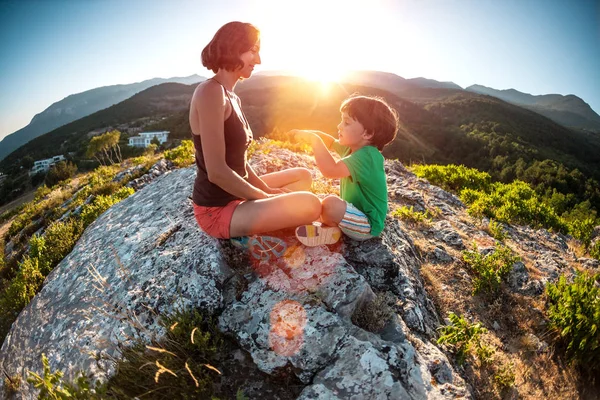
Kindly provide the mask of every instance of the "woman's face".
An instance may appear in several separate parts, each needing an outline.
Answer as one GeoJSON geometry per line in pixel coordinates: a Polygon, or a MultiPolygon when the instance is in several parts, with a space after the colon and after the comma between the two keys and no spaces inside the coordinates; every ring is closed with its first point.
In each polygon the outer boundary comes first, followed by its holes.
{"type": "Polygon", "coordinates": [[[255,65],[261,64],[260,51],[260,40],[258,40],[251,49],[241,54],[240,58],[244,64],[239,70],[241,77],[245,79],[250,77],[253,71],[255,65]]]}

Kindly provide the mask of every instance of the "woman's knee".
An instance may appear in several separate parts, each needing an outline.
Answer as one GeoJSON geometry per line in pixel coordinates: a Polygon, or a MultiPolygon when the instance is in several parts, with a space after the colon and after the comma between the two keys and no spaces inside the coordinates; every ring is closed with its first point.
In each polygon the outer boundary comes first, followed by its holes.
{"type": "Polygon", "coordinates": [[[301,202],[305,208],[306,215],[309,215],[312,220],[317,220],[320,216],[322,211],[322,207],[321,200],[315,195],[309,192],[302,193],[303,197],[301,202]]]}

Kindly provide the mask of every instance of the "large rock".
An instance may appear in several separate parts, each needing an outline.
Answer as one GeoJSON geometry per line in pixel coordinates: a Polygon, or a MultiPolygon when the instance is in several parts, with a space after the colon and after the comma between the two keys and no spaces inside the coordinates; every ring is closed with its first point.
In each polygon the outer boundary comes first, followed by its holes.
{"type": "MultiPolygon", "coordinates": [[[[118,345],[131,343],[136,337],[145,340],[165,334],[157,315],[198,306],[218,316],[220,329],[232,336],[260,370],[270,374],[291,370],[306,386],[299,398],[343,399],[470,398],[464,382],[434,343],[435,333],[441,322],[424,288],[420,273],[421,259],[407,230],[395,219],[389,217],[382,237],[360,243],[346,239],[341,246],[306,248],[287,236],[289,250],[278,262],[260,262],[235,265],[229,257],[227,245],[207,236],[196,226],[189,197],[195,172],[193,167],[164,173],[125,200],[111,208],[87,229],[72,251],[47,278],[44,287],[16,320],[0,351],[1,363],[9,375],[41,370],[40,354],[47,353],[52,370],[62,370],[69,379],[81,369],[102,380],[114,373],[113,360],[119,356],[118,345]],[[355,312],[384,292],[395,296],[391,317],[376,334],[353,324],[355,312]]],[[[417,178],[397,162],[387,162],[392,194],[423,206],[434,204],[450,220],[465,209],[456,197],[417,178]]],[[[311,166],[306,156],[274,148],[255,159],[256,171],[264,173],[283,160],[287,166],[311,166]]],[[[445,235],[431,238],[438,246],[461,247],[454,230],[461,223],[454,222],[442,225],[445,235]]],[[[22,398],[34,398],[35,392],[25,383],[20,394],[22,398]]]]}
{"type": "MultiPolygon", "coordinates": [[[[222,306],[221,286],[231,273],[220,254],[217,241],[198,229],[188,197],[195,174],[194,169],[188,168],[168,173],[138,192],[112,207],[87,228],[73,250],[53,271],[47,278],[43,288],[20,314],[3,344],[0,353],[3,368],[11,375],[19,373],[26,378],[28,370],[41,372],[41,353],[47,354],[51,368],[64,371],[66,378],[73,378],[79,370],[85,370],[100,380],[113,372],[111,358],[118,357],[117,343],[130,343],[132,338],[148,338],[163,335],[163,328],[158,323],[158,315],[172,313],[175,309],[199,306],[214,311],[222,306]]],[[[23,384],[22,398],[33,398],[34,394],[28,385],[23,384]]],[[[1,393],[4,380],[0,380],[1,393]]]]}

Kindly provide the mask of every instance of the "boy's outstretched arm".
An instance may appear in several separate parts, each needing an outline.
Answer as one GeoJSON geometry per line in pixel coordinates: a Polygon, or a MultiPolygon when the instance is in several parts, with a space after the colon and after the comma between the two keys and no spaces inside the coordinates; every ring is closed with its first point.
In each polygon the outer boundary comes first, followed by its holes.
{"type": "Polygon", "coordinates": [[[300,130],[294,130],[289,133],[293,134],[297,141],[304,141],[310,143],[313,149],[316,163],[321,173],[327,178],[342,178],[350,175],[350,172],[343,161],[336,161],[331,154],[328,149],[336,139],[320,131],[300,130]]]}

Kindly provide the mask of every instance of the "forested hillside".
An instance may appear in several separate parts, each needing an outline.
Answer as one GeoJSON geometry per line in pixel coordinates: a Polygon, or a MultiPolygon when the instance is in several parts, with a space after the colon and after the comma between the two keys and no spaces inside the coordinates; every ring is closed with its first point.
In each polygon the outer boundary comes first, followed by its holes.
{"type": "MultiPolygon", "coordinates": [[[[600,196],[597,182],[600,178],[600,137],[591,133],[568,129],[536,113],[492,97],[455,89],[421,87],[415,82],[405,80],[392,74],[367,74],[365,79],[353,81],[372,85],[336,84],[325,85],[294,77],[259,76],[240,83],[236,88],[256,138],[268,135],[276,138],[292,128],[320,129],[335,135],[341,100],[353,93],[371,94],[385,97],[398,110],[401,126],[397,139],[383,151],[386,157],[408,163],[461,164],[489,172],[493,179],[505,182],[520,179],[533,184],[539,193],[560,203],[560,209],[567,210],[588,199],[594,209],[600,208],[600,196]]],[[[38,159],[60,153],[75,152],[74,161],[82,158],[90,138],[86,132],[136,121],[145,130],[169,130],[172,145],[191,134],[188,122],[189,101],[196,85],[164,84],[146,90],[121,103],[55,130],[30,142],[0,162],[0,169],[9,173],[18,169],[20,161],[25,155],[38,159]]]]}

